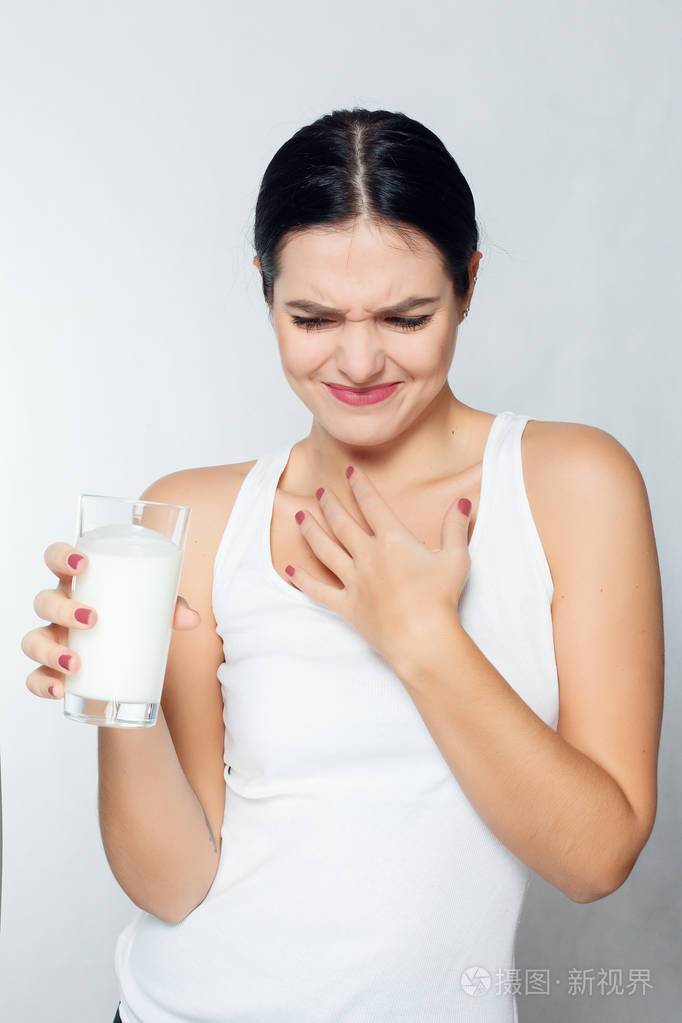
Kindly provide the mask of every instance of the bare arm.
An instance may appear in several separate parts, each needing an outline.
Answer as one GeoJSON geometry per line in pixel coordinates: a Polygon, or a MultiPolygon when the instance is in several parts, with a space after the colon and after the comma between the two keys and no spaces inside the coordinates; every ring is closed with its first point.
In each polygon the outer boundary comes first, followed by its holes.
{"type": "MultiPolygon", "coordinates": [[[[98,744],[100,830],[107,859],[117,880],[133,901],[143,909],[170,923],[183,918],[204,900],[214,880],[221,854],[221,834],[225,803],[223,702],[217,672],[223,659],[223,645],[212,610],[213,568],[217,545],[245,473],[243,464],[177,472],[156,481],[142,494],[142,499],[191,505],[192,511],[158,717],[155,726],[139,729],[118,729],[100,725],[98,744]]],[[[89,624],[73,619],[79,603],[72,595],[73,577],[88,571],[88,558],[81,555],[79,564],[70,564],[69,558],[78,552],[65,541],[48,545],[44,561],[60,582],[55,588],[42,590],[35,596],[34,611],[49,624],[29,630],[22,640],[22,651],[39,665],[27,676],[26,687],[40,698],[58,700],[63,696],[66,678],[81,668],[81,656],[68,648],[68,629],[87,629],[96,625],[97,615],[89,624]]]]}
{"type": "Polygon", "coordinates": [[[210,886],[217,870],[220,838],[215,836],[198,797],[190,785],[180,764],[161,706],[156,726],[144,728],[99,728],[98,755],[99,780],[98,803],[101,835],[108,862],[119,884],[136,905],[170,924],[182,919],[189,905],[199,905],[210,886]]]}
{"type": "Polygon", "coordinates": [[[143,499],[190,505],[192,510],[179,591],[202,618],[198,625],[188,611],[185,626],[173,629],[157,725],[140,729],[99,729],[99,810],[101,835],[109,864],[121,887],[138,906],[171,924],[182,920],[204,900],[215,878],[221,854],[221,829],[225,802],[223,705],[217,673],[224,654],[212,610],[213,564],[217,545],[243,475],[187,469],[156,480],[142,495],[143,499]]]}
{"type": "Polygon", "coordinates": [[[396,668],[455,776],[478,812],[503,843],[536,872],[577,902],[596,901],[621,886],[629,875],[654,826],[657,797],[657,762],[663,701],[664,653],[660,574],[647,494],[640,472],[628,452],[610,434],[582,425],[553,424],[545,449],[538,434],[537,451],[546,470],[542,518],[549,528],[555,591],[552,611],[560,693],[560,714],[556,733],[540,719],[493,666],[452,614],[429,624],[396,668]]]}

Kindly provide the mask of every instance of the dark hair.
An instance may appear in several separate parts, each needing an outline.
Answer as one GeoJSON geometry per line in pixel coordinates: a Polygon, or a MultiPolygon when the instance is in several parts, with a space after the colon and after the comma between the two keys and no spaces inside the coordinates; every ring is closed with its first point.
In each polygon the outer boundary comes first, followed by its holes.
{"type": "Polygon", "coordinates": [[[280,271],[279,254],[289,233],[315,226],[343,227],[362,215],[397,230],[409,245],[409,229],[421,231],[440,251],[444,271],[451,277],[455,295],[463,299],[470,286],[468,262],[478,245],[479,236],[472,193],[459,167],[439,138],[425,126],[402,113],[358,108],[333,111],[299,130],[279,148],[264,171],[255,208],[254,248],[261,265],[263,293],[268,307],[272,306],[273,284],[280,271]]]}

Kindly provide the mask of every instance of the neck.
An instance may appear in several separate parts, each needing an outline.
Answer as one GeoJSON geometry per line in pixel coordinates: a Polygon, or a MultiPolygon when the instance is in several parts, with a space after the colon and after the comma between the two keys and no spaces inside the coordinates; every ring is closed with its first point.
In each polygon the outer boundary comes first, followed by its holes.
{"type": "Polygon", "coordinates": [[[355,440],[345,440],[331,434],[315,419],[309,435],[300,445],[305,454],[299,465],[306,478],[287,484],[300,492],[315,489],[322,480],[333,481],[343,480],[346,467],[350,464],[364,470],[384,493],[398,493],[468,467],[467,452],[471,435],[471,409],[457,399],[446,382],[437,396],[405,430],[386,439],[373,440],[371,434],[360,443],[355,440]]]}

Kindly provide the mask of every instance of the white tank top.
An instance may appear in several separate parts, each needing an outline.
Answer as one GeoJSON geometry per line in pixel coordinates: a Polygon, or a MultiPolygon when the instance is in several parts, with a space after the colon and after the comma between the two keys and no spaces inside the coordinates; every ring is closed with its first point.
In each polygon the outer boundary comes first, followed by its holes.
{"type": "MultiPolygon", "coordinates": [[[[279,577],[271,561],[270,528],[275,493],[293,444],[259,457],[243,481],[215,556],[212,603],[226,658],[218,670],[224,704],[226,797],[220,864],[205,900],[182,923],[168,924],[141,910],[117,938],[115,959],[122,1023],[515,1023],[517,1018],[514,940],[530,871],[490,830],[467,799],[398,675],[349,623],[279,577]]],[[[528,417],[505,411],[495,416],[485,447],[478,514],[470,544],[471,568],[458,606],[461,624],[495,667],[544,722],[557,729],[558,687],[551,617],[552,579],[524,488],[520,440],[528,417]]]]}

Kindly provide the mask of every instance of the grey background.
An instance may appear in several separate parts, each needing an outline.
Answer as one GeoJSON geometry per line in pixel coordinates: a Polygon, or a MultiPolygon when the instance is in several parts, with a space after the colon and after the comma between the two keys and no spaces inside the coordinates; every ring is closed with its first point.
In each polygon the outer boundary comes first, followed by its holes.
{"type": "Polygon", "coordinates": [[[112,1020],[118,999],[113,969],[114,941],[136,909],[109,871],[99,836],[96,805],[96,730],[64,719],[62,704],[38,699],[26,690],[25,678],[36,665],[19,650],[23,633],[44,623],[31,610],[36,592],[57,583],[42,561],[49,542],[74,539],[79,491],[137,496],[150,481],[179,468],[244,460],[309,431],[310,415],[287,386],[251,259],[250,236],[258,182],[272,154],[298,127],[339,106],[402,110],[433,128],[457,159],[475,194],[484,256],[470,316],[462,326],[449,380],[460,400],[493,413],[508,407],[536,418],[588,423],[612,433],[633,455],[647,483],[660,557],[665,605],[667,674],[656,827],[631,877],[619,891],[596,903],[579,906],[534,876],[518,933],[517,958],[523,987],[525,968],[549,969],[551,994],[520,996],[520,1022],[677,1020],[680,997],[679,617],[680,317],[680,8],[674,2],[470,3],[263,3],[252,6],[212,2],[6,2],[0,3],[0,435],[3,439],[4,585],[0,588],[3,668],[0,689],[0,744],[5,824],[0,962],[0,1018],[20,1023],[112,1020]],[[647,994],[568,994],[570,969],[589,970],[651,970],[647,994]]]}

